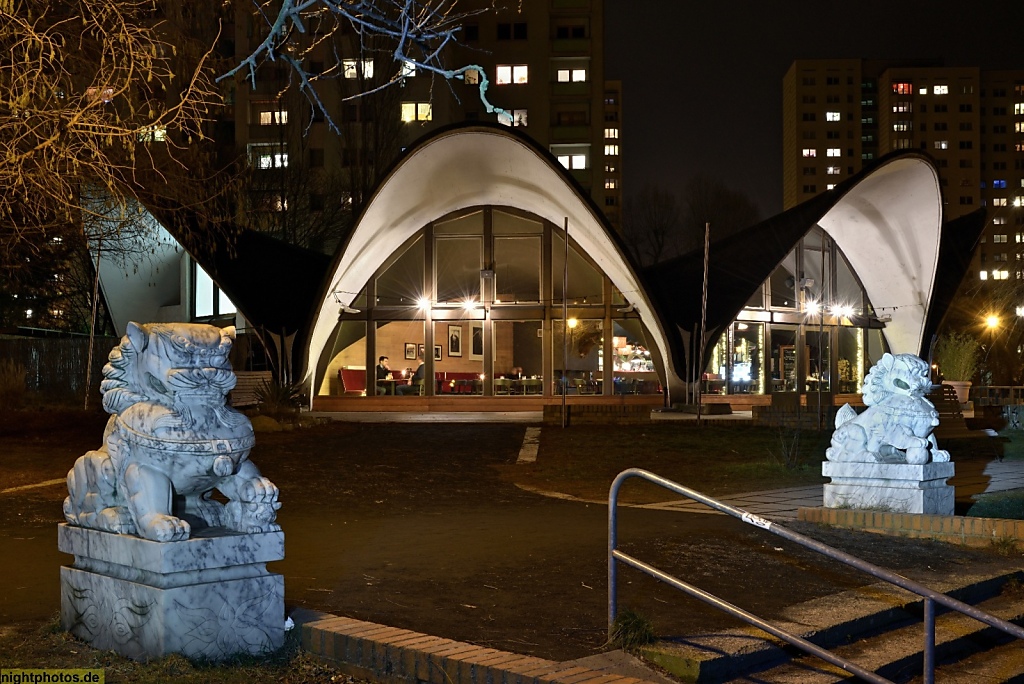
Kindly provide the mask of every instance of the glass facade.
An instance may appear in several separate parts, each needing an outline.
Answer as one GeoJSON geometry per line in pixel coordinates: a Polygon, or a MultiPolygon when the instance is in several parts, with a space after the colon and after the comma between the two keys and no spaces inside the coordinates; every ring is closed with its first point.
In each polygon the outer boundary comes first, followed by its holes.
{"type": "Polygon", "coordinates": [[[352,303],[359,313],[345,313],[335,330],[335,342],[320,361],[319,395],[338,396],[490,396],[612,396],[616,394],[661,394],[663,371],[652,358],[638,314],[619,311],[625,300],[596,265],[576,246],[570,234],[567,260],[564,230],[535,216],[509,208],[488,206],[462,211],[429,224],[394,251],[352,303]],[[380,356],[388,356],[390,376],[378,380],[375,368],[380,356]]]}
{"type": "Polygon", "coordinates": [[[702,383],[702,392],[709,394],[764,394],[773,393],[814,394],[856,394],[868,369],[886,351],[881,328],[859,282],[842,253],[825,232],[816,227],[805,236],[774,271],[763,288],[755,292],[744,309],[711,350],[702,383]]]}

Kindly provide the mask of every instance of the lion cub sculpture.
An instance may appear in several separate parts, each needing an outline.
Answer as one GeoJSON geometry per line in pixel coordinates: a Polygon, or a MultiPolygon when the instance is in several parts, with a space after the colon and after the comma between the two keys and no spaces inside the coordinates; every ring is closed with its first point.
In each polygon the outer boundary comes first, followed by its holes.
{"type": "Polygon", "coordinates": [[[281,528],[274,522],[279,505],[277,487],[262,475],[248,457],[255,440],[250,420],[226,404],[226,396],[237,382],[228,359],[236,330],[197,324],[129,324],[120,344],[111,351],[101,386],[104,409],[110,414],[101,448],[79,457],[67,478],[69,494],[63,505],[65,518],[71,524],[115,533],[134,534],[151,541],[168,542],[188,539],[194,529],[221,528],[240,533],[272,532],[281,528]],[[213,499],[215,489],[228,499],[226,504],[213,499]]]}

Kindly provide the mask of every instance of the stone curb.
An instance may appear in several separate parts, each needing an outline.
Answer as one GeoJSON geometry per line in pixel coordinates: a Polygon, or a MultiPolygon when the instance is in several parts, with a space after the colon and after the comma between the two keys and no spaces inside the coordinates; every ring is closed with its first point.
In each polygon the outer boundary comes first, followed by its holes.
{"type": "Polygon", "coordinates": [[[1024,540],[1024,521],[1020,520],[885,512],[866,510],[813,507],[799,507],[797,520],[846,528],[914,538],[925,538],[977,547],[1007,540],[1024,540]]]}
{"type": "Polygon", "coordinates": [[[388,626],[312,611],[296,611],[292,616],[301,630],[301,644],[303,649],[353,677],[391,684],[655,684],[646,680],[591,669],[568,662],[564,663],[507,652],[388,626]]]}

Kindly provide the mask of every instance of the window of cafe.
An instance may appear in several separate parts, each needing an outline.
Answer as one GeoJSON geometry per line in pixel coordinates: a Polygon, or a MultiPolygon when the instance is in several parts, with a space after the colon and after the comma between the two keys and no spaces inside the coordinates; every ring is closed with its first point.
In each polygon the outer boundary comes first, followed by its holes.
{"type": "Polygon", "coordinates": [[[562,228],[524,212],[504,207],[479,207],[449,215],[428,225],[399,247],[380,267],[352,303],[352,311],[344,313],[320,367],[320,395],[400,397],[405,396],[559,396],[564,389],[569,395],[660,394],[662,385],[637,313],[620,311],[628,301],[569,237],[568,262],[562,228]],[[388,356],[389,373],[377,378],[378,357],[388,356]],[[562,316],[563,304],[570,308],[568,321],[562,316]]]}
{"type": "Polygon", "coordinates": [[[868,367],[884,353],[884,340],[877,320],[860,283],[842,252],[825,232],[816,228],[808,233],[773,272],[768,282],[768,311],[762,310],[760,289],[711,350],[702,381],[702,391],[711,394],[750,394],[775,392],[826,393],[858,393],[868,367]]]}

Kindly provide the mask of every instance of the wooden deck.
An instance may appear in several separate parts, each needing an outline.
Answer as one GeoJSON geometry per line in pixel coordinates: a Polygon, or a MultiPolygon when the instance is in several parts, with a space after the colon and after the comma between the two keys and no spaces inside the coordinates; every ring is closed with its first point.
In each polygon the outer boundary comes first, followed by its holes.
{"type": "MultiPolygon", "coordinates": [[[[357,397],[335,396],[318,396],[313,399],[312,410],[327,412],[492,412],[542,411],[545,405],[562,405],[562,396],[525,396],[434,396],[430,397],[410,396],[377,396],[357,397]]],[[[662,407],[663,403],[662,394],[650,395],[580,396],[566,396],[566,405],[634,405],[647,406],[652,409],[662,407]]]]}

